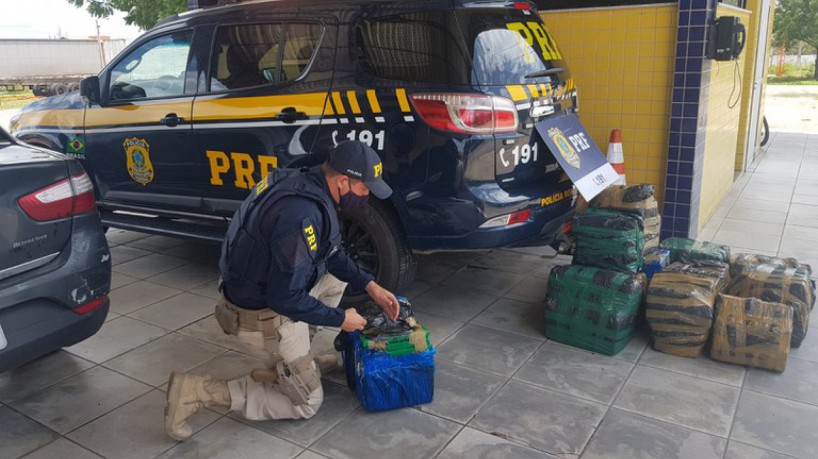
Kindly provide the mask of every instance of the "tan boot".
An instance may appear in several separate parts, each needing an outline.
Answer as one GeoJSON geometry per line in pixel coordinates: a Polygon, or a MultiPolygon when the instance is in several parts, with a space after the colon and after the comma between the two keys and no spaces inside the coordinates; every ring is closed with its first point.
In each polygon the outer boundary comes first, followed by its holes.
{"type": "Polygon", "coordinates": [[[169,381],[166,398],[165,417],[165,425],[166,433],[172,438],[180,441],[189,439],[193,432],[187,421],[193,415],[203,406],[231,406],[231,399],[226,381],[215,380],[208,376],[200,376],[177,372],[172,372],[169,381]]]}

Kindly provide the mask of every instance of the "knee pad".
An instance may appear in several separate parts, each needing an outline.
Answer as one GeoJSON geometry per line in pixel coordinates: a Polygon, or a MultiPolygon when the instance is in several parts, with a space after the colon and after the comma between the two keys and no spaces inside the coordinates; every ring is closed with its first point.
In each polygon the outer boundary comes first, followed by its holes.
{"type": "Polygon", "coordinates": [[[282,361],[277,366],[279,390],[291,400],[294,405],[302,405],[308,402],[310,394],[321,387],[320,379],[320,375],[315,365],[312,355],[308,354],[297,359],[288,364],[282,361]]]}

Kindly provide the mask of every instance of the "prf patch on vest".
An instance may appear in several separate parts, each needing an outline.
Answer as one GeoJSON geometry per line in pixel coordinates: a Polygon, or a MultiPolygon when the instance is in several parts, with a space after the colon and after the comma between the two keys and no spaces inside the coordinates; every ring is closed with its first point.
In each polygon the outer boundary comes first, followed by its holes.
{"type": "Polygon", "coordinates": [[[309,218],[305,218],[302,223],[302,231],[304,238],[310,253],[313,257],[317,252],[318,246],[318,237],[317,232],[315,226],[309,218]]]}

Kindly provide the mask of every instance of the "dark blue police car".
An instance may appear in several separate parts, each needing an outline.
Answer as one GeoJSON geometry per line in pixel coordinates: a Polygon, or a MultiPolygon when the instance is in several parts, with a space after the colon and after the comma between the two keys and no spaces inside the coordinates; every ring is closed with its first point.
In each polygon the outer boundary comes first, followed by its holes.
{"type": "Polygon", "coordinates": [[[553,244],[572,212],[572,185],[534,127],[542,119],[571,116],[576,110],[576,90],[558,47],[533,5],[525,1],[374,1],[283,0],[240,3],[194,11],[166,19],[129,46],[98,75],[82,82],[81,93],[31,103],[12,123],[14,134],[27,142],[56,149],[80,159],[93,180],[105,226],[220,241],[227,221],[250,189],[271,169],[320,163],[340,140],[355,139],[371,145],[382,156],[384,177],[395,191],[388,202],[373,201],[358,215],[346,216],[344,234],[348,251],[386,287],[399,291],[411,281],[414,271],[413,252],[553,244]]]}

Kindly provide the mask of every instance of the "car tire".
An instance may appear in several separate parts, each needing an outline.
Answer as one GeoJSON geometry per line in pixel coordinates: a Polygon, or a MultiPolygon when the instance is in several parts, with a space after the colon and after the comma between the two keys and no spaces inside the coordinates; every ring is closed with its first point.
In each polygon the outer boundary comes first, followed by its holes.
{"type": "MultiPolygon", "coordinates": [[[[350,257],[363,269],[374,275],[378,284],[398,295],[415,279],[416,261],[407,240],[401,224],[394,210],[388,203],[372,200],[352,215],[340,213],[341,229],[345,248],[350,257]]],[[[352,292],[348,289],[341,303],[342,308],[358,306],[369,298],[365,292],[352,292]]]]}
{"type": "Polygon", "coordinates": [[[58,95],[63,95],[67,93],[68,91],[68,86],[64,84],[60,83],[54,85],[52,90],[53,94],[58,95]]]}

